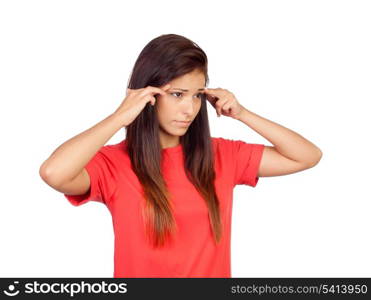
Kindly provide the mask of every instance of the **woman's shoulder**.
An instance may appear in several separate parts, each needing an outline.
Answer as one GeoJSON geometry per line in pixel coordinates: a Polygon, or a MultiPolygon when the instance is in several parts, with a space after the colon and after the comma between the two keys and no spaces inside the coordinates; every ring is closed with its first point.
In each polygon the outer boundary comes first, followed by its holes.
{"type": "Polygon", "coordinates": [[[212,141],[214,145],[214,146],[221,147],[230,147],[236,142],[238,141],[230,139],[229,138],[219,137],[212,137],[212,141]]]}
{"type": "Polygon", "coordinates": [[[213,142],[220,143],[230,143],[236,141],[236,140],[231,139],[223,137],[212,137],[213,142]]]}
{"type": "Polygon", "coordinates": [[[224,156],[229,155],[233,155],[233,151],[235,144],[236,141],[234,140],[222,137],[212,137],[213,147],[213,148],[216,153],[220,153],[224,156]]]}
{"type": "Polygon", "coordinates": [[[125,140],[122,140],[122,141],[115,143],[105,145],[98,151],[110,157],[119,157],[124,155],[125,157],[126,153],[126,147],[125,140]]]}
{"type": "Polygon", "coordinates": [[[234,139],[222,137],[212,137],[213,142],[215,151],[223,153],[224,155],[228,155],[235,156],[242,150],[246,151],[250,149],[255,145],[251,143],[249,143],[239,139],[234,139]]]}

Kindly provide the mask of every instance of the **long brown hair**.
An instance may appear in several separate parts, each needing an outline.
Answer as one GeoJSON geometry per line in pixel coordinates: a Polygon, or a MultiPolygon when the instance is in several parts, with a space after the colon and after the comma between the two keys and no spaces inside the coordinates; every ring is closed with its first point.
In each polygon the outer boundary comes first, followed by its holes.
{"type": "MultiPolygon", "coordinates": [[[[147,230],[147,236],[153,239],[154,246],[163,246],[167,238],[174,234],[177,228],[172,212],[173,204],[169,201],[170,196],[161,171],[162,150],[159,137],[159,124],[154,105],[153,107],[149,102],[133,122],[125,128],[126,132],[126,142],[128,154],[131,160],[132,167],[142,185],[146,202],[145,208],[142,214],[147,230]]],[[[205,76],[205,85],[208,84],[207,56],[203,50],[194,42],[180,35],[172,34],[165,34],[157,37],[152,40],[143,48],[134,65],[127,88],[134,89],[143,88],[149,86],[159,87],[176,78],[197,69],[202,71],[205,76]]],[[[215,177],[214,166],[214,156],[208,120],[206,100],[203,94],[200,111],[184,135],[180,137],[180,142],[184,155],[184,169],[187,176],[205,201],[209,211],[209,219],[214,238],[217,243],[220,241],[222,233],[222,224],[220,215],[219,200],[216,194],[214,184],[215,177]]]]}

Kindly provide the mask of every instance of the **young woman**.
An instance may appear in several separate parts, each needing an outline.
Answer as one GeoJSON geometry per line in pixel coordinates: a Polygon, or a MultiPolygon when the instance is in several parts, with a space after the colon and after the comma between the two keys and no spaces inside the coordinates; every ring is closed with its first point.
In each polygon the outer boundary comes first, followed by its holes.
{"type": "Polygon", "coordinates": [[[233,189],[238,183],[255,187],[260,177],[289,174],[313,167],[320,159],[322,154],[319,148],[295,132],[257,115],[243,107],[229,90],[220,88],[207,88],[208,78],[206,53],[196,44],[182,35],[166,34],[153,39],[144,47],[134,66],[125,98],[116,111],[94,126],[67,141],[56,149],[40,168],[40,175],[47,184],[63,194],[73,205],[78,206],[90,201],[98,201],[106,205],[112,216],[115,236],[114,277],[231,277],[230,264],[230,238],[233,189]],[[214,107],[218,115],[223,115],[242,122],[270,141],[275,146],[268,146],[210,136],[207,108],[207,101],[214,107]],[[126,139],[115,145],[104,145],[123,126],[126,131],[126,139]]]}

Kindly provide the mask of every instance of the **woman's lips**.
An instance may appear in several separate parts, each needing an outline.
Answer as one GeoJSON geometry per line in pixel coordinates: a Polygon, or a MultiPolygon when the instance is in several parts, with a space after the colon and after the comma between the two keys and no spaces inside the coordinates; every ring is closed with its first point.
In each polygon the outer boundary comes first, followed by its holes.
{"type": "Polygon", "coordinates": [[[184,127],[188,127],[191,123],[189,120],[188,122],[182,121],[175,121],[177,120],[173,121],[179,126],[184,127]]]}

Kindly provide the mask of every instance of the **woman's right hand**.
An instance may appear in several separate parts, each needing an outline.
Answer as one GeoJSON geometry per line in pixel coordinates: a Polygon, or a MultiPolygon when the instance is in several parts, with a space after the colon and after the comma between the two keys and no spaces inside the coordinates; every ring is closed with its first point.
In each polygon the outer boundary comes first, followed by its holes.
{"type": "Polygon", "coordinates": [[[148,86],[144,88],[136,89],[131,89],[127,88],[127,92],[126,97],[114,113],[114,114],[122,118],[123,126],[127,126],[132,123],[139,114],[144,108],[149,101],[154,106],[156,101],[155,95],[158,94],[166,95],[166,91],[170,88],[170,84],[166,84],[166,85],[162,87],[158,87],[148,86]]]}

